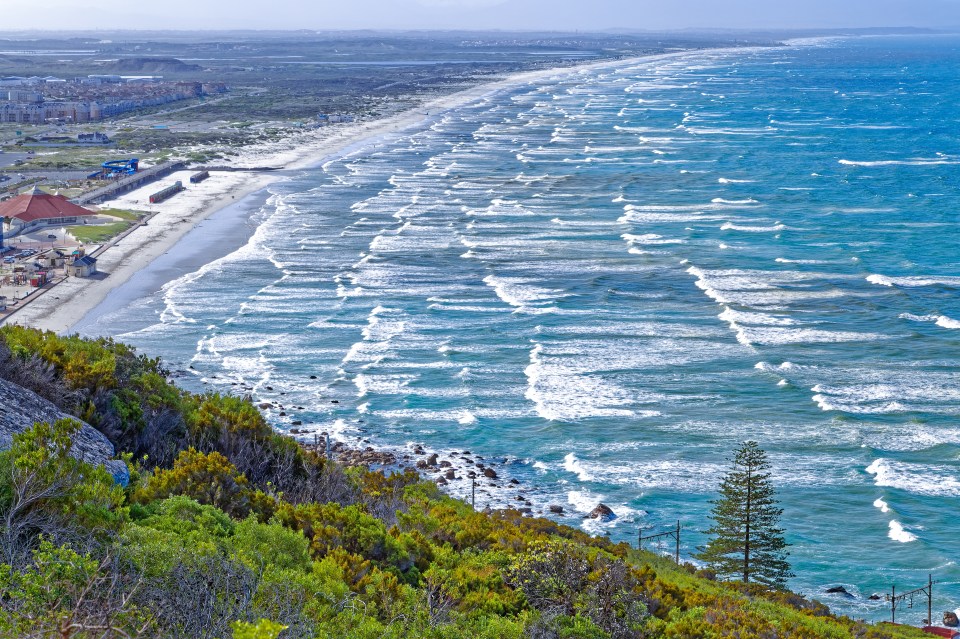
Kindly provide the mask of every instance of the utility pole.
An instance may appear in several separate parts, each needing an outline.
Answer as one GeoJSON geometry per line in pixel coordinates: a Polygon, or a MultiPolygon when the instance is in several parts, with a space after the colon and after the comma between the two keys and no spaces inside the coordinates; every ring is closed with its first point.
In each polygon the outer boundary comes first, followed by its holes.
{"type": "Polygon", "coordinates": [[[672,537],[675,542],[675,550],[674,557],[675,561],[679,566],[680,562],[680,551],[681,525],[678,519],[675,529],[661,533],[647,536],[643,536],[643,529],[641,528],[638,535],[638,550],[643,550],[643,541],[672,537]]]}
{"type": "Polygon", "coordinates": [[[928,585],[897,595],[895,584],[891,588],[891,594],[885,597],[891,604],[891,622],[896,624],[896,610],[906,602],[908,608],[913,608],[914,596],[926,596],[927,600],[927,609],[928,613],[926,621],[926,625],[932,625],[932,588],[934,584],[940,582],[932,580],[932,574],[928,574],[928,585]]]}

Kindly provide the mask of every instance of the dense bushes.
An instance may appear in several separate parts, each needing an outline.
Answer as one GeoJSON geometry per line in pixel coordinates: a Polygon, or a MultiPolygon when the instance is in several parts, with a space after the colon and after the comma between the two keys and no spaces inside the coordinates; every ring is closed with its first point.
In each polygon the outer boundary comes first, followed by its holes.
{"type": "Polygon", "coordinates": [[[17,437],[11,450],[0,453],[0,637],[166,637],[285,639],[316,637],[375,638],[585,639],[650,637],[841,638],[918,636],[908,629],[872,627],[828,615],[824,607],[794,595],[716,583],[658,558],[553,522],[506,511],[484,514],[444,495],[410,471],[387,475],[361,468],[342,469],[275,433],[249,401],[216,395],[193,396],[170,385],[160,364],[108,340],[91,342],[9,327],[0,329],[0,374],[59,402],[64,409],[88,420],[131,455],[131,483],[125,490],[114,485],[108,474],[67,456],[74,423],[41,424],[17,437]]]}

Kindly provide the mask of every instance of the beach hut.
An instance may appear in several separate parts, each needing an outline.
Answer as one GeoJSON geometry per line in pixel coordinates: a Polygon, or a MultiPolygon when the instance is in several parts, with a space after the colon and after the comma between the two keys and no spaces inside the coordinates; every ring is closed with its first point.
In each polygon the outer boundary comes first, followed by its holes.
{"type": "Polygon", "coordinates": [[[96,258],[89,256],[83,256],[74,260],[70,267],[70,274],[76,277],[88,277],[96,273],[97,273],[96,258]]]}

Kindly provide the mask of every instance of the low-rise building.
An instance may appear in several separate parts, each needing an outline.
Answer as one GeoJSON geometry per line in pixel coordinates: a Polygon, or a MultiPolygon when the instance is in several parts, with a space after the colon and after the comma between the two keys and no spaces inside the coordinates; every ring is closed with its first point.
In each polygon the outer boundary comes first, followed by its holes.
{"type": "Polygon", "coordinates": [[[69,270],[71,275],[78,277],[88,277],[98,272],[96,266],[97,260],[91,256],[87,255],[81,257],[76,258],[71,265],[69,270]]]}
{"type": "Polygon", "coordinates": [[[97,215],[97,213],[76,205],[63,196],[49,194],[34,188],[31,192],[20,195],[4,202],[0,203],[0,217],[4,218],[4,235],[10,236],[34,229],[52,225],[58,226],[83,223],[97,215]]]}

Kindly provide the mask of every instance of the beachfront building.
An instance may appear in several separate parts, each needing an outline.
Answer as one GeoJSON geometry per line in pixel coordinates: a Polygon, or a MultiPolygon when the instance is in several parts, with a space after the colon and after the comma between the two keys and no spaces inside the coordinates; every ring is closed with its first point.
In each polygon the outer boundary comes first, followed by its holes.
{"type": "Polygon", "coordinates": [[[81,257],[76,258],[69,268],[70,274],[76,277],[88,277],[98,272],[96,266],[97,260],[91,256],[86,255],[81,257]]]}
{"type": "Polygon", "coordinates": [[[34,188],[31,192],[20,195],[0,204],[0,215],[3,219],[4,236],[11,236],[52,225],[61,226],[85,223],[96,217],[97,213],[74,204],[59,194],[53,195],[34,188]]]}

